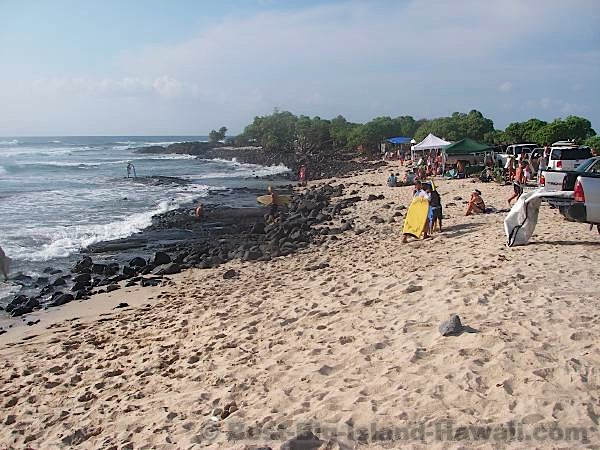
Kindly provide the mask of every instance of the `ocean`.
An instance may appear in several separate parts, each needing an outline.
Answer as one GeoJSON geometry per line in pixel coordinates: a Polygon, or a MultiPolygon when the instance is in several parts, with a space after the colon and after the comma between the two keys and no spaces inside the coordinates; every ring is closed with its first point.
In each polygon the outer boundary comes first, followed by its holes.
{"type": "MultiPolygon", "coordinates": [[[[149,226],[153,215],[187,205],[193,201],[208,196],[210,191],[239,186],[257,177],[282,173],[288,170],[283,166],[266,167],[223,160],[203,160],[187,155],[151,155],[134,153],[133,148],[149,145],[164,145],[176,142],[207,140],[207,136],[121,136],[117,137],[92,136],[88,137],[18,137],[0,138],[0,245],[12,260],[12,272],[21,272],[33,276],[39,275],[45,266],[63,268],[70,264],[79,251],[97,242],[127,237],[149,226]],[[138,177],[161,176],[178,177],[190,181],[184,185],[161,185],[143,184],[127,178],[126,166],[129,161],[133,163],[138,177]]],[[[19,289],[18,285],[0,282],[0,300],[9,296],[19,289]]]]}

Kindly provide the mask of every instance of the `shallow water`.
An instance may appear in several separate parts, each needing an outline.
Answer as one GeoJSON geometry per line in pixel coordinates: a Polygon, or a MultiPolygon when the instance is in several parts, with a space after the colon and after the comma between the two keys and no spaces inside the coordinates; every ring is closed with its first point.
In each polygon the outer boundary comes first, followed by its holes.
{"type": "MultiPolygon", "coordinates": [[[[154,214],[171,210],[209,194],[209,190],[243,185],[244,180],[287,171],[283,166],[265,167],[222,160],[202,160],[186,155],[147,155],[134,153],[133,148],[147,145],[207,139],[201,136],[164,136],[160,137],[92,137],[0,138],[0,245],[13,260],[12,270],[36,275],[46,266],[62,267],[80,250],[96,242],[125,237],[143,229],[149,225],[154,214]],[[179,177],[190,181],[185,185],[168,184],[164,185],[142,184],[126,177],[126,167],[129,160],[134,164],[138,177],[159,176],[179,177]]],[[[0,299],[11,286],[0,284],[0,299]]]]}

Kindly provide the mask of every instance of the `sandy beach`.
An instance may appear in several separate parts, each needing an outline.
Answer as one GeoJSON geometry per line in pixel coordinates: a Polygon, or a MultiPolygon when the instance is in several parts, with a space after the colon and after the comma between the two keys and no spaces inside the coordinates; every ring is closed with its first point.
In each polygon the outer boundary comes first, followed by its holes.
{"type": "Polygon", "coordinates": [[[345,184],[344,197],[355,191],[364,199],[348,210],[355,223],[354,229],[287,256],[263,262],[233,261],[212,269],[192,269],[173,276],[164,286],[126,289],[32,315],[42,320],[32,327],[16,327],[0,337],[1,373],[0,448],[89,448],[140,449],[245,448],[265,444],[275,449],[309,423],[325,448],[430,448],[600,448],[600,313],[600,235],[586,225],[568,222],[545,204],[530,245],[507,249],[502,226],[505,212],[465,217],[466,202],[475,187],[481,190],[487,205],[504,210],[512,187],[466,180],[436,181],[444,207],[444,231],[427,240],[400,243],[403,217],[410,202],[413,187],[389,188],[384,184],[391,168],[384,167],[329,182],[345,184]],[[442,338],[437,326],[455,312],[472,331],[442,338]],[[489,439],[472,435],[486,428],[493,431],[489,439]],[[223,273],[233,268],[239,275],[224,280],[223,273]],[[380,200],[366,201],[370,194],[385,196],[380,200]],[[384,430],[396,430],[390,442],[384,430]],[[130,306],[114,310],[121,301],[130,306]],[[505,433],[511,421],[516,429],[505,433]]]}

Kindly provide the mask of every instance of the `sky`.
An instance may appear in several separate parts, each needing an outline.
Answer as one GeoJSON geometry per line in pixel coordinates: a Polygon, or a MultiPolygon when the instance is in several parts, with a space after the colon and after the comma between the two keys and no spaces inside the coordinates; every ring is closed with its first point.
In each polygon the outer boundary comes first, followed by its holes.
{"type": "Polygon", "coordinates": [[[0,136],[99,135],[203,135],[224,125],[235,135],[257,115],[270,114],[275,108],[328,119],[341,114],[353,122],[365,122],[377,116],[411,115],[417,119],[438,117],[477,108],[501,130],[509,123],[536,117],[548,121],[573,114],[587,117],[600,134],[600,0],[365,0],[361,1],[271,0],[85,0],[0,0],[0,136]]]}

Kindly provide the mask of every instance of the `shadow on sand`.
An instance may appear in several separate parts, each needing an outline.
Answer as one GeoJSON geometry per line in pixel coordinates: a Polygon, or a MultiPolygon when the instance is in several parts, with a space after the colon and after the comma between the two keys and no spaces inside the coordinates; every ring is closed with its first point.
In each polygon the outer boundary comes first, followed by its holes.
{"type": "Polygon", "coordinates": [[[545,245],[568,246],[574,246],[578,245],[589,246],[600,246],[600,241],[568,241],[564,240],[548,241],[539,241],[530,241],[527,245],[545,245]]]}
{"type": "Polygon", "coordinates": [[[475,231],[480,228],[483,223],[477,222],[473,223],[469,223],[459,224],[447,227],[444,228],[443,232],[443,236],[451,238],[463,235],[475,231]]]}

